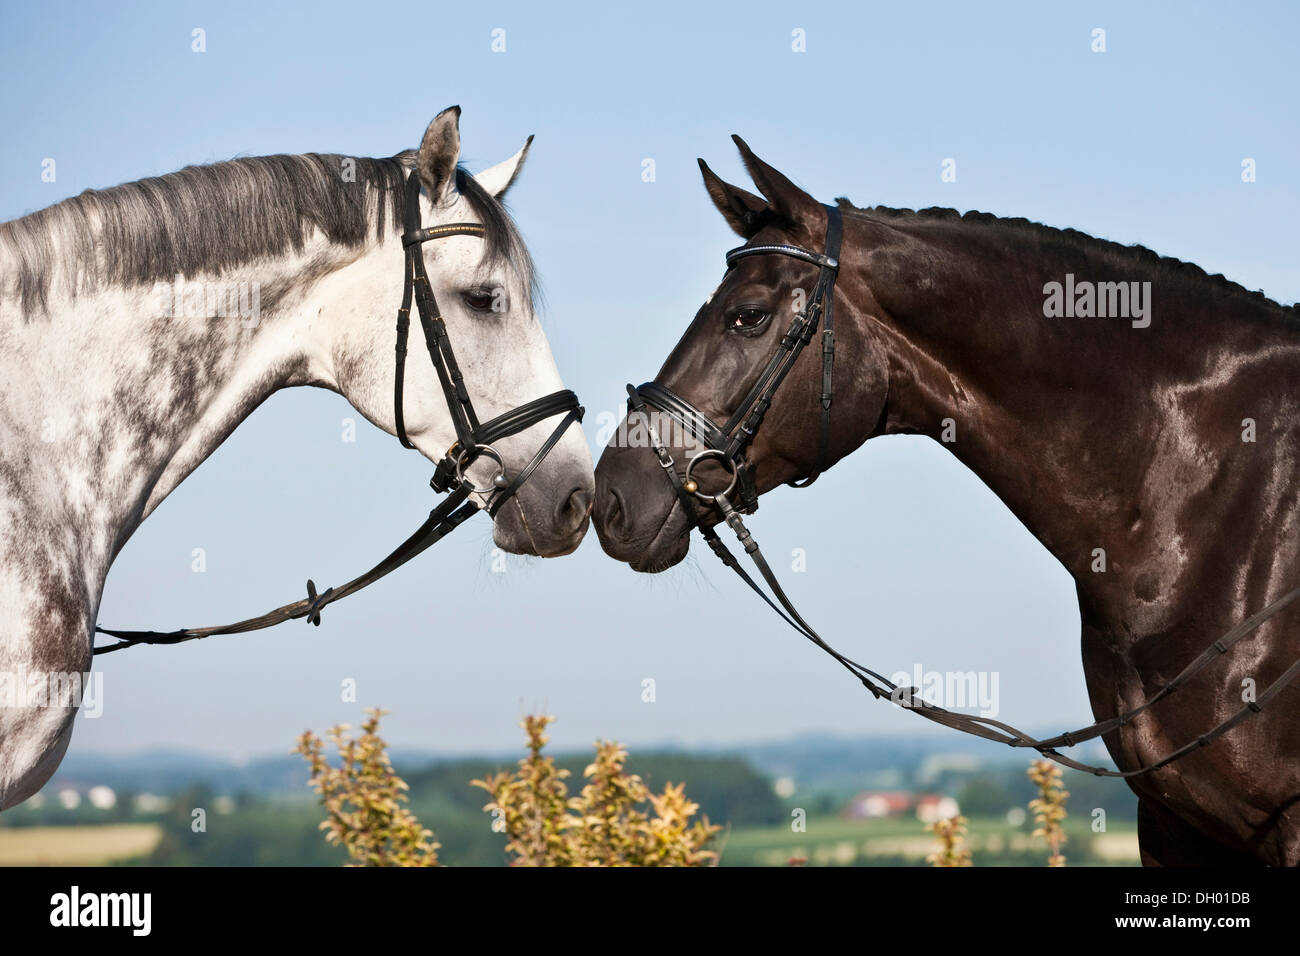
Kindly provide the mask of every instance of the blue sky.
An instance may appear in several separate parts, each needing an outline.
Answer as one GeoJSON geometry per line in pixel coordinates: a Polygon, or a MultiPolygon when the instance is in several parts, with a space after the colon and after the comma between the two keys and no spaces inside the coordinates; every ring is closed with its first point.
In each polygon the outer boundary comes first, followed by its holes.
{"type": "MultiPolygon", "coordinates": [[[[728,135],[738,131],[758,153],[824,201],[843,194],[862,204],[940,205],[1027,217],[1185,258],[1286,303],[1300,298],[1300,137],[1294,43],[1300,19],[1293,4],[734,4],[414,5],[409,9],[322,2],[300,6],[231,3],[9,6],[0,14],[0,220],[82,191],[233,156],[312,150],[383,156],[411,146],[442,107],[461,104],[463,159],[475,171],[503,159],[536,133],[531,160],[509,199],[544,277],[547,332],[567,383],[584,398],[593,450],[602,415],[621,414],[623,383],[650,378],[718,279],[733,236],[705,197],[694,158],[703,155],[724,178],[748,185],[728,135]],[[1241,183],[1242,158],[1256,159],[1258,182],[1241,183]],[[940,163],[956,158],[957,182],[940,182],[940,163]],[[45,157],[57,160],[57,182],[40,181],[45,157]],[[193,28],[206,30],[206,53],[191,52],[193,28]],[[1090,51],[1096,27],[1106,29],[1106,53],[1090,51]],[[493,29],[505,29],[506,52],[491,52],[493,29]],[[807,52],[791,51],[793,29],[805,30],[807,52]],[[645,158],[655,160],[655,182],[641,180],[645,158]]],[[[556,562],[511,558],[494,574],[489,522],[482,518],[372,589],[329,609],[319,630],[295,622],[265,633],[104,657],[105,715],[78,723],[74,753],[167,746],[243,756],[288,750],[300,729],[359,719],[361,705],[388,706],[387,732],[396,745],[460,752],[515,748],[519,715],[540,708],[557,714],[556,743],[584,746],[597,736],[646,743],[720,744],[814,731],[935,733],[908,715],[869,700],[855,684],[743,592],[706,553],[654,579],[606,559],[592,533],[576,555],[556,562]],[[339,700],[345,678],[358,682],[358,704],[339,700]],[[641,702],[645,677],[657,681],[657,701],[641,702]]],[[[977,479],[926,439],[874,441],[806,491],[773,492],[751,524],[797,601],[841,650],[879,670],[996,670],[1004,720],[1057,730],[1089,722],[1072,580],[977,479]],[[792,548],[807,551],[807,573],[788,573],[792,548]]],[[[299,389],[274,396],[134,536],[109,576],[100,620],[112,627],[166,627],[223,623],[298,597],[306,577],[334,585],[372,564],[421,521],[430,506],[429,464],[363,422],[355,445],[338,440],[347,402],[329,393],[299,389]],[[207,573],[190,572],[193,548],[207,550],[207,573]]]]}

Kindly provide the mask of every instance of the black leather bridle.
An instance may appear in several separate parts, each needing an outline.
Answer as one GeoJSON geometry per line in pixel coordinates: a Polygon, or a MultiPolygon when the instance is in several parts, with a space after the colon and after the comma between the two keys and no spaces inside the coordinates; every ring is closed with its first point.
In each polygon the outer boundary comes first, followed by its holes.
{"type": "Polygon", "coordinates": [[[415,533],[370,570],[342,586],[318,593],[313,581],[307,580],[307,597],[254,618],[224,626],[184,629],[168,632],[115,630],[96,627],[96,632],[118,638],[118,643],[94,648],[94,654],[108,653],[139,644],[174,644],[215,635],[248,632],[302,617],[319,626],[321,609],[356,592],[398,568],[447,535],[480,509],[468,500],[471,494],[487,495],[485,508],[492,517],[516,494],[574,422],[580,422],[585,412],[572,390],[561,390],[531,401],[480,424],[451,345],[450,338],[425,270],[422,243],[455,235],[484,237],[486,228],[480,223],[463,222],[421,227],[419,174],[412,170],[406,183],[404,231],[405,269],[403,298],[397,317],[394,404],[396,434],[404,448],[414,448],[407,435],[403,406],[404,377],[412,300],[416,306],[428,353],[439,379],[454,426],[456,440],[436,466],[430,485],[435,491],[448,494],[415,533]],[[560,413],[564,416],[527,465],[511,477],[492,443],[520,433],[560,413]],[[498,467],[490,485],[479,489],[466,477],[466,469],[481,457],[491,459],[498,467]]]}
{"type": "Polygon", "coordinates": [[[422,251],[423,242],[455,235],[484,236],[484,227],[477,223],[455,223],[425,228],[420,228],[419,187],[417,172],[411,172],[406,191],[406,231],[401,239],[406,252],[406,263],[403,300],[398,310],[394,402],[396,433],[403,447],[414,448],[407,435],[403,409],[404,374],[413,294],[430,359],[437,373],[450,412],[457,438],[437,466],[430,486],[442,493],[466,484],[464,470],[477,457],[488,457],[498,465],[491,488],[469,488],[476,493],[492,495],[486,507],[493,517],[532,474],[571,424],[582,419],[584,410],[572,390],[561,390],[534,400],[483,423],[479,421],[454,354],[447,330],[426,274],[422,251]],[[526,467],[509,480],[502,459],[490,443],[521,432],[546,419],[563,412],[565,416],[526,467]]]}
{"type": "MultiPolygon", "coordinates": [[[[819,270],[813,290],[781,338],[777,349],[727,422],[720,427],[694,405],[654,380],[636,388],[628,384],[630,410],[644,414],[646,404],[656,407],[706,447],[687,463],[684,477],[679,479],[670,455],[656,442],[656,454],[686,506],[693,495],[708,504],[716,504],[715,496],[701,492],[692,473],[698,462],[716,458],[733,478],[723,497],[734,489],[738,498],[737,510],[748,515],[759,507],[753,469],[744,456],[774,399],[775,394],[805,348],[811,343],[821,325],[822,361],[821,421],[817,462],[807,480],[790,483],[797,488],[812,485],[823,469],[828,455],[834,353],[833,300],[843,222],[838,208],[826,205],[827,225],[824,255],[789,244],[764,244],[734,248],[725,255],[728,269],[743,258],[758,255],[783,255],[816,265],[819,270]]],[[[687,507],[688,516],[695,510],[687,507]]]]}
{"type": "Polygon", "coordinates": [[[746,245],[726,253],[728,269],[741,257],[764,254],[786,255],[818,266],[820,272],[804,312],[797,314],[758,379],[722,428],[696,407],[661,384],[652,381],[637,388],[628,384],[629,415],[641,418],[652,448],[672,486],[689,525],[698,529],[717,557],[799,634],[815,644],[855,676],[871,694],[952,729],[1017,748],[1029,748],[1062,765],[1100,776],[1128,778],[1151,773],[1206,745],[1256,713],[1300,675],[1300,660],[1293,663],[1280,677],[1227,719],[1148,766],[1124,772],[1081,763],[1058,752],[1117,730],[1189,682],[1193,676],[1300,596],[1300,587],[1290,591],[1239,624],[1205,650],[1143,704],[1113,718],[1041,740],[990,717],[953,712],[924,700],[916,687],[902,687],[837,651],[817,634],[793,606],[741,517],[757,510],[756,478],[744,455],[777,392],[802,350],[811,342],[823,317],[822,419],[816,462],[807,480],[790,482],[795,488],[810,485],[825,467],[828,446],[835,342],[832,324],[832,304],[842,231],[839,209],[827,205],[827,231],[824,255],[792,245],[746,245]],[[681,476],[669,450],[654,427],[648,412],[652,405],[705,447],[690,458],[681,476]],[[776,599],[768,596],[738,561],[711,526],[701,523],[697,502],[714,507],[734,533],[776,599]],[[731,475],[727,487],[714,495],[701,490],[693,472],[699,462],[714,459],[731,475]]]}

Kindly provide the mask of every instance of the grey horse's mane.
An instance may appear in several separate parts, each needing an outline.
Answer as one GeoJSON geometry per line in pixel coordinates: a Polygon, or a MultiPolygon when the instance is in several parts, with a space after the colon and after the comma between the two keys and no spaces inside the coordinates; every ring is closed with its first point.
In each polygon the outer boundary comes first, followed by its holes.
{"type": "MultiPolygon", "coordinates": [[[[25,316],[45,311],[58,255],[72,296],[109,284],[150,284],[205,272],[215,274],[261,259],[301,250],[316,229],[332,243],[352,247],[402,228],[405,181],[416,160],[413,150],[388,158],[366,158],[314,153],[240,158],[212,164],[189,166],[172,173],[99,190],[90,189],[54,205],[0,225],[0,259],[5,260],[0,293],[18,296],[25,316]]],[[[536,283],[531,258],[519,231],[504,207],[463,168],[457,168],[457,187],[486,226],[484,266],[509,262],[532,295],[536,283]]]]}

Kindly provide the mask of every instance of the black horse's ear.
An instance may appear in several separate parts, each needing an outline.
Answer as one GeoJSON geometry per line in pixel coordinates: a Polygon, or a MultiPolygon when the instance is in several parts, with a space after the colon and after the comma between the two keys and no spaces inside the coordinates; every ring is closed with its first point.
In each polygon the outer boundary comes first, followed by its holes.
{"type": "Polygon", "coordinates": [[[458,124],[461,111],[459,105],[442,110],[429,124],[417,153],[416,167],[429,199],[435,205],[440,204],[453,187],[456,167],[459,160],[460,144],[458,124]]]}
{"type": "Polygon", "coordinates": [[[776,215],[787,223],[794,224],[802,221],[803,216],[820,207],[815,198],[794,184],[791,180],[756,156],[741,137],[733,134],[732,138],[737,146],[747,170],[776,215]]]}
{"type": "Polygon", "coordinates": [[[767,201],[741,188],[725,182],[710,169],[703,159],[698,159],[705,187],[712,201],[734,231],[743,238],[749,239],[774,220],[774,215],[767,201]]]}

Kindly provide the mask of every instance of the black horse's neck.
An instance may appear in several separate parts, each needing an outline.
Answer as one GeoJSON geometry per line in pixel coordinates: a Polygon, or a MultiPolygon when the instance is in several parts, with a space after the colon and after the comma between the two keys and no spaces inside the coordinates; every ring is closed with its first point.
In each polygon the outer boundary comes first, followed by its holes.
{"type": "MultiPolygon", "coordinates": [[[[1141,704],[1214,640],[1300,582],[1300,314],[1191,267],[1074,234],[1017,223],[858,214],[846,216],[845,293],[855,308],[856,346],[883,357],[888,383],[884,414],[871,433],[925,433],[940,441],[977,474],[1073,575],[1080,599],[1082,657],[1094,716],[1102,721],[1141,704]],[[1113,282],[1138,283],[1145,315],[1096,315],[1098,285],[1113,282]],[[1076,309],[1062,309],[1049,282],[1073,291],[1076,309]],[[1083,283],[1091,283],[1094,307],[1080,309],[1083,283]]],[[[1233,742],[1221,742],[1134,786],[1142,796],[1146,847],[1173,861],[1235,850],[1275,862],[1295,860],[1294,831],[1277,808],[1294,805],[1295,774],[1276,769],[1292,765],[1300,746],[1293,687],[1233,742]]],[[[1280,678],[1300,653],[1300,609],[1289,607],[1190,681],[1178,697],[1104,739],[1122,769],[1149,765],[1175,746],[1197,738],[1280,678]]]]}
{"type": "Polygon", "coordinates": [[[846,296],[859,303],[864,338],[881,342],[889,365],[886,407],[878,431],[932,435],[975,471],[1076,578],[1082,598],[1113,631],[1111,638],[1123,643],[1169,631],[1183,589],[1213,577],[1209,559],[1225,574],[1248,556],[1225,547],[1215,559],[1188,543],[1219,532],[1220,522],[1251,522],[1248,535],[1279,533],[1251,508],[1260,488],[1293,479],[1296,415],[1279,405],[1279,383],[1294,383],[1289,395],[1300,395],[1300,321],[1294,312],[1187,265],[1082,236],[1018,222],[865,213],[846,217],[846,296]]]}

